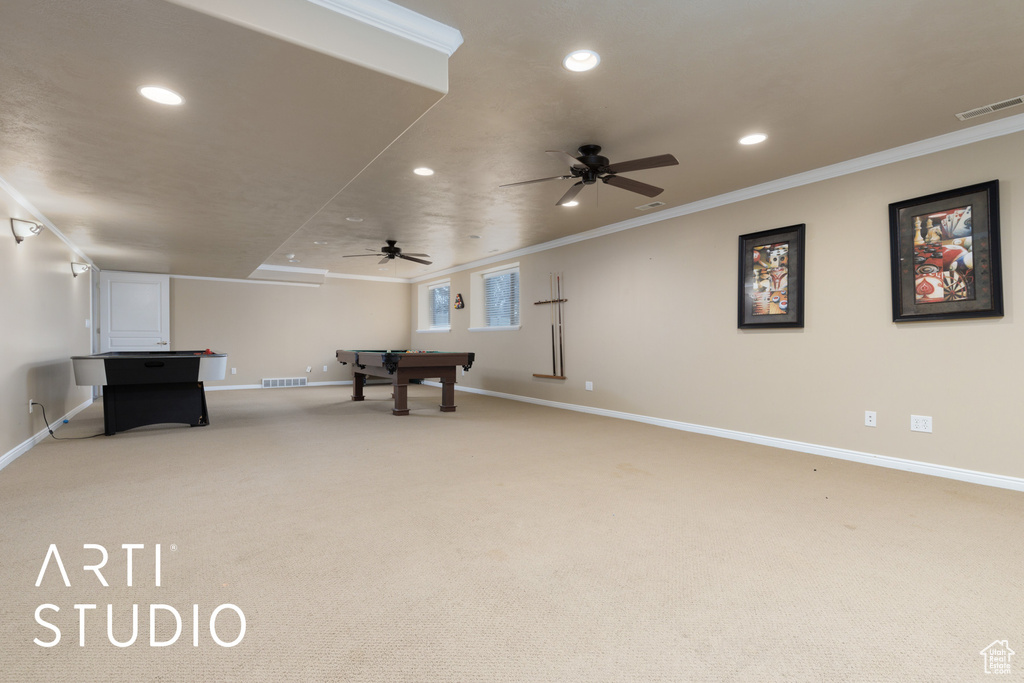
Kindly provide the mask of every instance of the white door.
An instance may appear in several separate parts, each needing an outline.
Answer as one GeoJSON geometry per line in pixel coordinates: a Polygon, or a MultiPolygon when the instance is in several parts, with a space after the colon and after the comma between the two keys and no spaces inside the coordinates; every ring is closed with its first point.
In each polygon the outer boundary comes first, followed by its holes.
{"type": "Polygon", "coordinates": [[[100,272],[100,352],[121,351],[169,351],[170,327],[169,304],[169,275],[107,271],[100,272]]]}

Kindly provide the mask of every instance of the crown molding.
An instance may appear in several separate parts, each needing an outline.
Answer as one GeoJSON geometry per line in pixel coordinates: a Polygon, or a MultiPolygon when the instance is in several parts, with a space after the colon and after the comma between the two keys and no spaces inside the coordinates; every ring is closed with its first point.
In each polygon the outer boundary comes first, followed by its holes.
{"type": "Polygon", "coordinates": [[[483,259],[411,279],[410,284],[536,253],[678,217],[689,215],[767,195],[911,159],[1002,136],[1024,131],[1024,113],[1013,116],[846,161],[701,200],[689,204],[662,210],[656,213],[623,221],[551,241],[483,259]]]}
{"type": "Polygon", "coordinates": [[[42,224],[57,237],[72,251],[76,254],[78,258],[87,263],[93,270],[98,270],[96,264],[86,255],[66,236],[40,211],[21,193],[0,175],[0,188],[4,191],[18,204],[22,207],[38,222],[42,224]]]}
{"type": "Polygon", "coordinates": [[[445,54],[450,57],[463,42],[462,33],[456,29],[400,6],[386,0],[306,0],[312,3],[331,10],[445,54]]]}

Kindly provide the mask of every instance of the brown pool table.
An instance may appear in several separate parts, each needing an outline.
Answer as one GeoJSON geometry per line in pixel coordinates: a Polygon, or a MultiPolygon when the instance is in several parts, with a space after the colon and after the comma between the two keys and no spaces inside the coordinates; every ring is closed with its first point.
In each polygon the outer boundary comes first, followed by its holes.
{"type": "Polygon", "coordinates": [[[471,367],[476,356],[473,352],[354,350],[337,350],[336,357],[341,364],[352,364],[354,375],[352,400],[364,401],[363,389],[367,375],[387,379],[392,382],[394,403],[392,414],[400,416],[409,414],[407,395],[409,381],[413,379],[429,379],[438,378],[442,384],[442,400],[440,406],[441,412],[454,412],[456,408],[454,397],[454,387],[456,380],[456,368],[461,365],[467,372],[471,367]]]}

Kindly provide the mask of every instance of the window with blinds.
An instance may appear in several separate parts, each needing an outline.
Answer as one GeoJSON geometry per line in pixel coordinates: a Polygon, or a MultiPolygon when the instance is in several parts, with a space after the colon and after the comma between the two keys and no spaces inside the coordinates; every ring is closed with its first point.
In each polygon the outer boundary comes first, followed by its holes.
{"type": "Polygon", "coordinates": [[[450,283],[445,283],[429,287],[428,294],[429,318],[429,325],[430,329],[445,329],[450,328],[450,283]]]}
{"type": "Polygon", "coordinates": [[[519,325],[519,270],[515,269],[492,272],[484,275],[485,313],[487,327],[514,326],[519,325]]]}

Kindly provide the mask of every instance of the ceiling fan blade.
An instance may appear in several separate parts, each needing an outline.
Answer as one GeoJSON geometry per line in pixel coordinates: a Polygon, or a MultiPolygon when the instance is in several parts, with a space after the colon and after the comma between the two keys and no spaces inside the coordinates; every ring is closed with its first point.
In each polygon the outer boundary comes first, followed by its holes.
{"type": "Polygon", "coordinates": [[[581,181],[574,184],[562,197],[555,205],[563,205],[568,202],[573,200],[578,193],[583,189],[584,183],[581,181]]]}
{"type": "Polygon", "coordinates": [[[429,254],[419,253],[402,252],[404,253],[402,254],[406,256],[421,257],[429,257],[429,254]]]}
{"type": "Polygon", "coordinates": [[[541,182],[552,180],[559,180],[568,179],[573,176],[556,176],[554,177],[543,178],[532,180],[519,182],[500,185],[499,187],[509,187],[513,186],[529,184],[541,182]]]}
{"type": "Polygon", "coordinates": [[[380,260],[378,265],[382,265],[387,263],[387,262],[393,258],[393,257],[389,255],[385,255],[383,259],[381,261],[380,260]]]}
{"type": "Polygon", "coordinates": [[[674,165],[678,165],[678,161],[672,154],[665,154],[661,155],[610,164],[607,168],[607,173],[620,173],[674,165]]]}
{"type": "Polygon", "coordinates": [[[363,254],[345,255],[341,256],[344,258],[357,257],[374,256],[378,256],[381,254],[377,253],[366,253],[368,254],[363,254]]]}
{"type": "Polygon", "coordinates": [[[611,175],[601,178],[607,184],[647,196],[648,197],[653,197],[657,196],[663,192],[663,188],[659,188],[651,185],[627,178],[620,177],[620,176],[611,175]]]}
{"type": "Polygon", "coordinates": [[[398,258],[402,258],[403,259],[408,260],[426,265],[431,265],[432,263],[431,261],[423,260],[424,259],[415,258],[409,255],[402,253],[404,254],[398,254],[398,258]]]}
{"type": "Polygon", "coordinates": [[[559,150],[546,150],[546,152],[553,155],[565,163],[566,163],[572,167],[583,168],[587,168],[587,166],[569,153],[559,150]]]}

